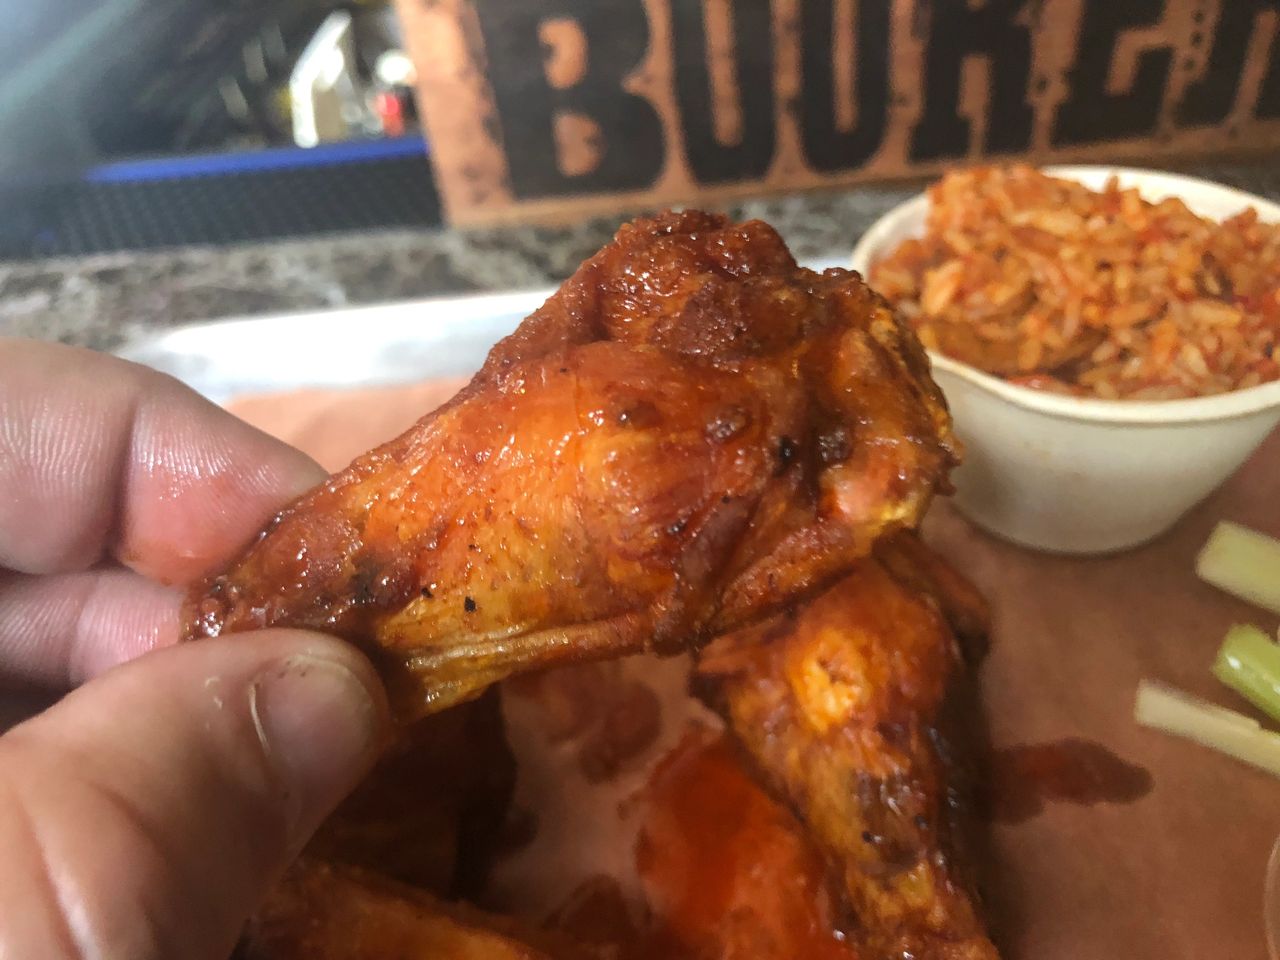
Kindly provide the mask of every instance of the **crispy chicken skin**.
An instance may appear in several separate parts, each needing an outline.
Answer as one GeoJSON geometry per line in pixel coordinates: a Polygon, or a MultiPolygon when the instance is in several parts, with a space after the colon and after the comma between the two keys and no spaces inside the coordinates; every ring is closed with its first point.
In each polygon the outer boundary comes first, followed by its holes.
{"type": "Polygon", "coordinates": [[[850,919],[848,937],[867,957],[927,960],[997,960],[978,911],[963,813],[964,780],[945,733],[947,701],[966,680],[964,660],[936,605],[900,582],[878,562],[868,558],[851,574],[798,613],[715,641],[706,651],[699,671],[709,698],[722,709],[734,734],[747,749],[764,780],[794,808],[840,878],[850,919]]]}
{"type": "Polygon", "coordinates": [[[305,850],[307,857],[371,870],[391,879],[449,898],[474,896],[486,869],[501,840],[501,830],[515,786],[516,760],[507,741],[498,688],[491,688],[478,698],[405,726],[361,785],[324,823],[305,850]]]}
{"type": "MultiPolygon", "coordinates": [[[[461,785],[428,783],[440,756],[460,756],[493,736],[474,721],[486,721],[496,693],[418,723],[417,743],[366,786],[366,794],[399,793],[404,808],[370,833],[368,810],[339,811],[340,832],[328,827],[255,918],[246,942],[248,960],[342,960],[374,956],[626,960],[997,960],[976,910],[962,815],[966,789],[949,715],[970,674],[943,622],[947,613],[976,634],[988,616],[980,597],[962,577],[914,536],[890,538],[878,550],[898,567],[891,573],[881,559],[861,561],[851,575],[797,613],[716,641],[704,651],[697,681],[730,722],[727,734],[694,727],[656,769],[636,799],[645,811],[634,851],[649,919],[639,925],[595,899],[540,928],[492,916],[351,868],[317,862],[316,856],[366,864],[382,873],[442,859],[428,842],[439,826],[412,814],[422,797],[460,794],[461,785]],[[440,728],[439,721],[475,713],[466,730],[440,728]]],[[[438,894],[450,889],[418,871],[410,879],[438,894]]]]}
{"type": "Polygon", "coordinates": [[[249,924],[235,960],[429,960],[591,960],[590,956],[562,938],[457,904],[446,903],[425,892],[356,869],[303,858],[293,865],[249,924]]]}
{"type": "Polygon", "coordinates": [[[955,459],[949,417],[918,342],[853,272],[800,270],[775,231],[757,220],[737,225],[712,215],[687,211],[629,223],[493,352],[470,385],[399,438],[370,452],[283,511],[232,566],[197,588],[187,607],[188,639],[275,625],[325,629],[362,644],[381,666],[401,715],[425,714],[465,699],[507,674],[558,662],[651,649],[670,650],[750,623],[828,585],[891,530],[914,525],[955,459]]]}
{"type": "Polygon", "coordinates": [[[960,642],[967,661],[975,667],[985,654],[991,630],[991,612],[987,600],[973,584],[924,543],[915,530],[902,530],[884,538],[875,548],[875,557],[901,584],[935,606],[942,615],[960,642]]]}

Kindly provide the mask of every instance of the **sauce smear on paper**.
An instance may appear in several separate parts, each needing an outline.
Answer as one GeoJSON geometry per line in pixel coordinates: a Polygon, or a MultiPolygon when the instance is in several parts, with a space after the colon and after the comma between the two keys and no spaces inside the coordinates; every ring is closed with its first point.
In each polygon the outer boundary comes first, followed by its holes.
{"type": "Polygon", "coordinates": [[[1047,802],[1057,801],[1089,806],[1101,803],[1132,803],[1147,795],[1153,787],[1153,779],[1148,769],[1125,760],[1095,741],[1076,738],[1066,738],[1052,742],[1020,745],[996,750],[988,760],[987,809],[992,820],[1004,823],[1022,822],[1042,812],[1047,802]]]}

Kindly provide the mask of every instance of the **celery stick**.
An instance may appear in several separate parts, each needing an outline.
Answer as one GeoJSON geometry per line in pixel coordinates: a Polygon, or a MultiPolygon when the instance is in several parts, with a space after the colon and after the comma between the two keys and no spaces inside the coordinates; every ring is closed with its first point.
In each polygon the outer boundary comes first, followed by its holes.
{"type": "Polygon", "coordinates": [[[1255,720],[1159,683],[1144,680],[1139,683],[1134,715],[1139,724],[1189,739],[1280,777],[1280,734],[1263,730],[1255,720]]]}
{"type": "Polygon", "coordinates": [[[1280,540],[1235,523],[1223,521],[1218,524],[1197,559],[1197,573],[1201,578],[1225,591],[1275,613],[1280,613],[1280,540]]]}
{"type": "Polygon", "coordinates": [[[1249,625],[1235,625],[1228,632],[1213,667],[1213,673],[1218,679],[1275,719],[1280,720],[1280,645],[1274,642],[1259,628],[1249,625]]]}

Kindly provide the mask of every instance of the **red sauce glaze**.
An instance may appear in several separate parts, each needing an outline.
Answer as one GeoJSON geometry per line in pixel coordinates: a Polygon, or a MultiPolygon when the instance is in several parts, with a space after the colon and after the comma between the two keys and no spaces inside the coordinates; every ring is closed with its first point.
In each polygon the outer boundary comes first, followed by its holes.
{"type": "Polygon", "coordinates": [[[733,747],[722,737],[693,733],[656,771],[647,790],[649,812],[637,838],[636,864],[657,920],[646,956],[757,960],[849,960],[858,956],[837,931],[836,912],[822,859],[806,838],[797,819],[750,779],[733,747]]]}

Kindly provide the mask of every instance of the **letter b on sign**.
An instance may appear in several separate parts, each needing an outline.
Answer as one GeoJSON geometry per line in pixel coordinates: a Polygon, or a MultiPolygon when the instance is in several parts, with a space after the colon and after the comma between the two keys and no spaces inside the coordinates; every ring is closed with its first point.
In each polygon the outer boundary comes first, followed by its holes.
{"type": "Polygon", "coordinates": [[[473,0],[485,45],[489,79],[497,105],[505,154],[509,157],[512,188],[518,198],[645,189],[653,183],[662,168],[664,152],[663,126],[650,102],[623,89],[624,80],[642,60],[649,42],[649,27],[641,0],[473,0]]]}

